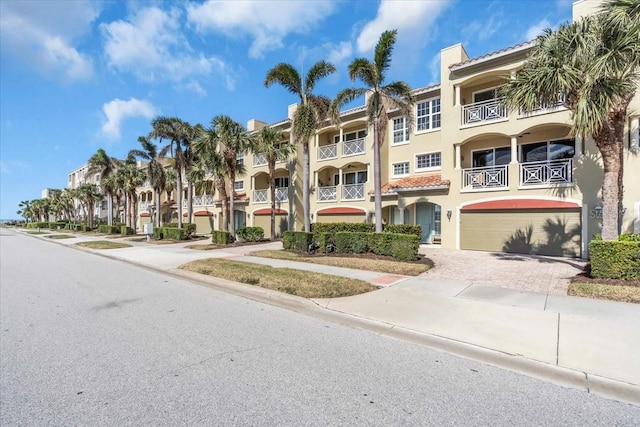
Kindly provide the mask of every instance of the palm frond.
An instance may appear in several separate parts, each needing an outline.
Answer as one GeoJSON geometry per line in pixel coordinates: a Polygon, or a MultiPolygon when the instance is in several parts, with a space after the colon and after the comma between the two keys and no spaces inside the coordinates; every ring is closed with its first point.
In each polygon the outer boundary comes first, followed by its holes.
{"type": "Polygon", "coordinates": [[[269,87],[274,83],[278,83],[293,94],[298,95],[302,99],[303,90],[302,85],[302,80],[297,70],[291,65],[287,63],[280,63],[268,71],[264,83],[265,87],[269,87]]]}
{"type": "Polygon", "coordinates": [[[308,95],[312,93],[314,89],[317,82],[321,79],[331,74],[336,72],[335,66],[329,62],[325,61],[318,61],[310,68],[306,75],[303,90],[305,95],[308,95]]]}
{"type": "Polygon", "coordinates": [[[383,82],[385,79],[385,75],[390,66],[393,49],[397,36],[397,30],[389,30],[382,33],[374,51],[374,64],[378,82],[383,82]]]}
{"type": "Polygon", "coordinates": [[[376,71],[374,64],[365,58],[356,58],[349,64],[348,69],[349,77],[352,82],[358,79],[362,81],[367,87],[374,88],[379,86],[382,81],[376,71]]]}

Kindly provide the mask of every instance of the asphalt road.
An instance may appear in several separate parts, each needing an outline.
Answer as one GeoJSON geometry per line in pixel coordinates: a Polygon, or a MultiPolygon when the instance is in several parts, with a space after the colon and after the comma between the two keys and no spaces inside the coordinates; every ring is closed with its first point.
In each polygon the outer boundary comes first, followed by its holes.
{"type": "Polygon", "coordinates": [[[211,288],[3,229],[0,233],[0,426],[88,425],[367,425],[577,425],[639,425],[640,408],[548,383],[415,345],[221,292],[211,288]]]}

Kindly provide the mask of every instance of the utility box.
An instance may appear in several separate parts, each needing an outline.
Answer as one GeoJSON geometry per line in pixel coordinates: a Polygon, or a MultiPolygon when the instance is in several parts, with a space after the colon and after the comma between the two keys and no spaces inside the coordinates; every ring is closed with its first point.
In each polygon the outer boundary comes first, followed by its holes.
{"type": "Polygon", "coordinates": [[[143,234],[148,235],[153,235],[154,231],[154,227],[153,223],[147,223],[143,225],[143,234]]]}

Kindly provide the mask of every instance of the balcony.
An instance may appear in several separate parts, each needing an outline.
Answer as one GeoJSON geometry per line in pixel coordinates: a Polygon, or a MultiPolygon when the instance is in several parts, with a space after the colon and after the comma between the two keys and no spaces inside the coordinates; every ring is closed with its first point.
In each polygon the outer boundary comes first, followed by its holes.
{"type": "Polygon", "coordinates": [[[342,192],[342,200],[364,200],[364,184],[352,184],[350,185],[343,185],[342,192]]]}
{"type": "Polygon", "coordinates": [[[266,189],[262,190],[254,190],[253,195],[253,203],[267,203],[268,201],[268,191],[269,190],[266,189]]]}
{"type": "Polygon", "coordinates": [[[365,153],[365,138],[359,138],[359,139],[348,141],[343,141],[343,147],[342,156],[349,156],[361,154],[365,153]]]}
{"type": "Polygon", "coordinates": [[[563,159],[558,160],[531,162],[520,164],[520,187],[532,187],[556,185],[569,184],[573,184],[572,167],[572,159],[563,159]]]}
{"type": "Polygon", "coordinates": [[[267,165],[267,156],[264,154],[255,154],[253,158],[253,165],[254,167],[267,165]]]}
{"type": "Polygon", "coordinates": [[[501,120],[508,119],[508,110],[502,103],[501,99],[496,98],[462,106],[462,126],[474,126],[501,120]]]}
{"type": "Polygon", "coordinates": [[[504,189],[508,188],[508,165],[497,165],[499,166],[479,167],[462,170],[462,192],[473,191],[488,191],[504,189]]]}
{"type": "Polygon", "coordinates": [[[140,212],[147,211],[149,210],[150,202],[144,201],[146,202],[139,202],[138,205],[138,211],[140,212]]]}
{"type": "Polygon", "coordinates": [[[277,202],[288,202],[288,194],[289,188],[287,187],[279,187],[275,189],[275,197],[277,202]]]}
{"type": "Polygon", "coordinates": [[[318,161],[333,159],[337,158],[337,144],[329,144],[331,145],[319,146],[317,149],[317,155],[318,161]]]}
{"type": "Polygon", "coordinates": [[[337,186],[327,186],[323,187],[318,187],[318,201],[320,202],[329,201],[333,201],[337,200],[337,186]]]}
{"type": "MultiPolygon", "coordinates": [[[[253,203],[269,203],[269,189],[262,189],[260,190],[254,190],[253,195],[253,203]]],[[[276,187],[275,192],[275,196],[276,202],[288,202],[288,197],[289,187],[276,187]]]]}

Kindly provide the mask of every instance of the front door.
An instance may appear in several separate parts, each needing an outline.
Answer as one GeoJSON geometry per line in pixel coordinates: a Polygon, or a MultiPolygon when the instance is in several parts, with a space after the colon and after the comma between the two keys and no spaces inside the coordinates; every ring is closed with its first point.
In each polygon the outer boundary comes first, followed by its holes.
{"type": "Polygon", "coordinates": [[[434,230],[434,205],[430,203],[416,203],[416,224],[421,226],[422,230],[422,236],[421,243],[432,243],[433,234],[434,230]]]}

